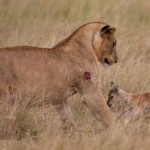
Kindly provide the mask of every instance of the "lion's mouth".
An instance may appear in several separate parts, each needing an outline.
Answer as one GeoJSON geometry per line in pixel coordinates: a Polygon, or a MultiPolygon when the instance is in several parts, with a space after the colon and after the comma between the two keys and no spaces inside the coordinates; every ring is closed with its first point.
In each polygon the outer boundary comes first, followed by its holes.
{"type": "Polygon", "coordinates": [[[112,104],[107,103],[108,107],[110,107],[111,109],[112,105],[112,104]]]}
{"type": "Polygon", "coordinates": [[[104,60],[105,64],[110,65],[111,65],[111,64],[106,57],[104,60]]]}

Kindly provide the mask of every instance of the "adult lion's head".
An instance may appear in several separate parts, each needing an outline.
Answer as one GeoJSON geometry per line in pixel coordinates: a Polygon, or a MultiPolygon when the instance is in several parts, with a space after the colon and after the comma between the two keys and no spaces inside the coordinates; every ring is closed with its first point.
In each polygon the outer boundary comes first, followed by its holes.
{"type": "MultiPolygon", "coordinates": [[[[93,48],[95,52],[98,60],[103,66],[109,66],[113,64],[113,63],[117,63],[118,59],[117,53],[116,50],[116,40],[114,35],[116,30],[116,28],[110,26],[104,23],[100,22],[90,22],[92,23],[88,23],[80,27],[74,32],[66,39],[62,42],[59,43],[54,47],[57,48],[63,44],[63,45],[67,46],[66,50],[68,48],[74,51],[74,49],[77,50],[77,49],[83,52],[84,51],[85,53],[85,50],[87,55],[87,49],[91,50],[91,46],[93,51],[93,48]],[[72,47],[72,48],[69,47],[73,46],[72,47]]],[[[84,56],[87,57],[87,56],[88,55],[84,56]]]]}
{"type": "Polygon", "coordinates": [[[118,59],[118,56],[116,50],[116,43],[117,45],[116,40],[114,34],[116,30],[117,29],[108,25],[103,25],[99,27],[99,28],[95,33],[93,37],[93,47],[95,51],[99,61],[104,66],[109,66],[113,64],[113,63],[117,63],[118,59]]]}

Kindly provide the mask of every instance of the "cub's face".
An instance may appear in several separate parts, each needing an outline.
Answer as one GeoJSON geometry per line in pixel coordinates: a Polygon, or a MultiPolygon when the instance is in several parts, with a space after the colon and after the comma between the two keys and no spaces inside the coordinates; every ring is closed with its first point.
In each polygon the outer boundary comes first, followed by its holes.
{"type": "Polygon", "coordinates": [[[116,30],[115,28],[108,26],[110,25],[105,25],[104,27],[100,28],[98,32],[96,32],[93,40],[93,45],[99,61],[104,67],[109,66],[115,63],[117,63],[118,59],[118,57],[116,49],[116,44],[117,46],[116,40],[114,34],[116,30]]]}
{"type": "Polygon", "coordinates": [[[108,99],[107,104],[108,106],[113,112],[124,111],[126,107],[126,104],[122,96],[119,92],[119,88],[118,85],[114,85],[113,81],[112,83],[111,81],[111,88],[108,95],[108,99]]]}
{"type": "Polygon", "coordinates": [[[121,105],[122,100],[121,102],[121,97],[118,93],[117,95],[117,92],[111,89],[110,91],[109,91],[107,104],[110,109],[115,112],[119,110],[117,109],[120,109],[121,105]]]}

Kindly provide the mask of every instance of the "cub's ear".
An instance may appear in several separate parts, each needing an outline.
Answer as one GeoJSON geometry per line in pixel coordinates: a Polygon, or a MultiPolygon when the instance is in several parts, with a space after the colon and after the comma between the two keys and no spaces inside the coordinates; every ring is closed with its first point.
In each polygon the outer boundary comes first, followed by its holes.
{"type": "Polygon", "coordinates": [[[102,35],[109,34],[114,34],[116,30],[117,29],[108,25],[107,25],[103,27],[102,27],[100,31],[101,36],[102,35]]]}
{"type": "Polygon", "coordinates": [[[115,85],[113,81],[111,81],[110,86],[111,88],[115,86],[113,85],[115,85]]]}
{"type": "Polygon", "coordinates": [[[112,90],[116,93],[118,93],[119,89],[119,86],[113,82],[111,82],[110,85],[111,90],[112,90]]]}

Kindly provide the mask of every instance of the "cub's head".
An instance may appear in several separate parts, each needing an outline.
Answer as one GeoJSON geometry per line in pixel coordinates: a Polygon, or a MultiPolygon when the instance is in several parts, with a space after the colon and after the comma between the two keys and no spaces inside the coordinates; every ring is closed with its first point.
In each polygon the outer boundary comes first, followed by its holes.
{"type": "Polygon", "coordinates": [[[110,91],[109,91],[107,104],[110,109],[115,112],[121,111],[125,111],[123,110],[125,109],[127,104],[126,103],[125,98],[124,100],[124,96],[122,92],[122,91],[116,83],[115,85],[112,81],[110,84],[110,91]]]}
{"type": "Polygon", "coordinates": [[[114,34],[115,34],[116,28],[112,27],[108,25],[104,25],[98,29],[94,35],[93,40],[93,46],[98,58],[99,62],[101,62],[101,63],[105,68],[105,66],[109,66],[115,63],[117,63],[118,59],[118,56],[116,50],[116,43],[117,45],[116,40],[114,34]]]}

